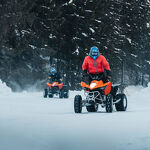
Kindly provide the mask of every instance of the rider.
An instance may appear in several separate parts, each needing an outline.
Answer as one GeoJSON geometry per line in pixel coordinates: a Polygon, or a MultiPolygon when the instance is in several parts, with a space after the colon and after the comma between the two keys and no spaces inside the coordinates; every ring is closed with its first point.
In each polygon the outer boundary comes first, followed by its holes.
{"type": "Polygon", "coordinates": [[[54,67],[53,66],[50,70],[50,73],[48,78],[49,78],[51,82],[56,82],[61,83],[62,81],[62,79],[59,73],[58,73],[54,67]]]}
{"type": "Polygon", "coordinates": [[[99,50],[96,46],[92,46],[94,47],[91,47],[90,51],[89,56],[86,56],[82,65],[83,73],[84,76],[88,75],[86,74],[90,74],[92,75],[87,77],[89,78],[89,84],[92,80],[92,78],[91,76],[95,76],[95,75],[102,76],[100,75],[104,76],[102,78],[103,82],[107,82],[108,81],[106,80],[111,78],[111,72],[109,64],[104,56],[100,54],[99,50]],[[106,75],[105,76],[104,70],[106,71],[106,75]]]}

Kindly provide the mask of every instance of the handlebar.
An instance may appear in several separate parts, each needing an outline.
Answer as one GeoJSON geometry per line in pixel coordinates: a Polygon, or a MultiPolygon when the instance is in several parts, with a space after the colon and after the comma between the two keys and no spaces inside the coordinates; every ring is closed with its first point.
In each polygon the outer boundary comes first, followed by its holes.
{"type": "Polygon", "coordinates": [[[109,82],[111,79],[112,78],[108,78],[105,73],[101,73],[103,74],[87,74],[87,77],[89,77],[93,80],[97,80],[98,81],[103,80],[105,82],[109,82]]]}
{"type": "Polygon", "coordinates": [[[100,80],[104,78],[104,74],[88,74],[89,77],[93,80],[100,80]]]}

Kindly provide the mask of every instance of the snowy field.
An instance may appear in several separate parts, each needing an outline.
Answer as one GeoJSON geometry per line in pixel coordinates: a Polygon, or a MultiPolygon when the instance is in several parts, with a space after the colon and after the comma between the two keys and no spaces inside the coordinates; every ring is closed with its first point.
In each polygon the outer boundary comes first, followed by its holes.
{"type": "Polygon", "coordinates": [[[44,99],[42,93],[22,93],[16,94],[12,93],[10,89],[0,82],[0,150],[96,150],[150,150],[150,85],[148,88],[134,87],[129,87],[126,91],[128,98],[128,110],[125,112],[116,112],[115,109],[113,113],[105,113],[105,110],[100,108],[97,113],[89,113],[84,109],[83,114],[75,114],[73,107],[73,99],[75,95],[79,93],[82,94],[81,92],[71,91],[69,99],[60,99],[56,98],[50,99],[44,99]]]}

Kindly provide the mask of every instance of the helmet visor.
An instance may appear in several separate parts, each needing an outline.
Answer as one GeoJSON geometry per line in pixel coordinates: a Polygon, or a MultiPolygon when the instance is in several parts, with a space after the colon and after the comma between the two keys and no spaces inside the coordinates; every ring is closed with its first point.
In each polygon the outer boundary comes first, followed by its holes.
{"type": "Polygon", "coordinates": [[[99,53],[96,51],[94,51],[90,54],[93,56],[98,56],[99,53]]]}
{"type": "Polygon", "coordinates": [[[50,72],[52,73],[50,74],[54,74],[52,75],[56,74],[56,69],[54,68],[52,68],[50,72]]]}

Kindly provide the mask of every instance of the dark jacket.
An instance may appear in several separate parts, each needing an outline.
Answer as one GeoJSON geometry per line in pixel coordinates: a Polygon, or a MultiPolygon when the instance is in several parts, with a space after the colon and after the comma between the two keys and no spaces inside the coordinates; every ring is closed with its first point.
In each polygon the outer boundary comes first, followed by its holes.
{"type": "Polygon", "coordinates": [[[48,77],[50,80],[50,82],[57,82],[61,83],[61,75],[58,73],[54,74],[56,75],[49,74],[49,77],[48,77]]]}

